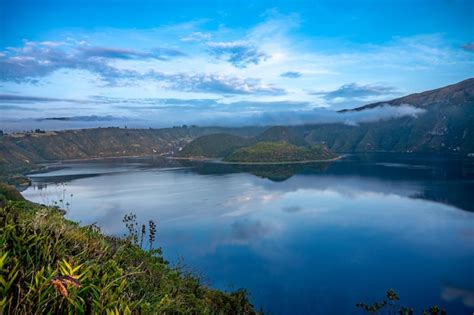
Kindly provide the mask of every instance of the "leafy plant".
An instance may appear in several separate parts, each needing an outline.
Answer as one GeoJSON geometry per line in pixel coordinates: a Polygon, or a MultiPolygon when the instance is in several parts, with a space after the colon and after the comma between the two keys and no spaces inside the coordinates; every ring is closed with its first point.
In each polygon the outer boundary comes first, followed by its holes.
{"type": "Polygon", "coordinates": [[[154,249],[156,237],[156,224],[152,221],[148,222],[148,232],[143,224],[140,229],[135,215],[130,214],[123,219],[129,233],[125,238],[109,237],[102,234],[96,225],[82,226],[65,219],[57,207],[42,206],[22,200],[16,201],[8,200],[0,209],[0,314],[154,314],[256,314],[245,291],[228,293],[211,289],[203,285],[198,278],[180,267],[172,267],[161,257],[161,249],[154,249]],[[148,235],[148,250],[141,249],[147,233],[148,235]]]}
{"type": "MultiPolygon", "coordinates": [[[[383,314],[390,314],[397,315],[395,314],[404,315],[411,315],[415,314],[414,308],[409,308],[405,306],[398,306],[397,303],[400,299],[400,298],[393,288],[389,288],[386,293],[386,297],[389,301],[385,300],[378,302],[368,304],[361,302],[356,304],[356,307],[362,309],[366,313],[373,313],[386,312],[383,314]]],[[[441,309],[437,306],[432,306],[427,310],[423,310],[423,315],[446,315],[446,311],[443,309],[441,309]]]]}

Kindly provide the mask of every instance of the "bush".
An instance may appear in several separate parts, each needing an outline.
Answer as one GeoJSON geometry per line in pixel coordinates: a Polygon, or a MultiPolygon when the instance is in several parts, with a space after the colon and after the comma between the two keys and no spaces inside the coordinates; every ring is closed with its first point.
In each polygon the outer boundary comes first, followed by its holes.
{"type": "Polygon", "coordinates": [[[6,199],[14,201],[21,201],[25,200],[21,194],[16,190],[14,186],[9,185],[2,183],[0,183],[0,195],[6,196],[5,197],[6,199]]]}

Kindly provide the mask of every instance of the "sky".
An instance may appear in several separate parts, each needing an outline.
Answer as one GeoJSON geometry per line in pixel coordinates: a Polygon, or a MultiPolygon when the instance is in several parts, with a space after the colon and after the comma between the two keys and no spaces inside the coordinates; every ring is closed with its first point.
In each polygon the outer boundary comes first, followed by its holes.
{"type": "MultiPolygon", "coordinates": [[[[164,127],[183,124],[214,125],[234,125],[308,123],[332,118],[334,111],[398,97],[455,83],[474,76],[474,1],[451,0],[347,1],[199,1],[33,0],[0,0],[0,129],[13,130],[31,126],[50,129],[108,126],[164,127]],[[69,120],[50,120],[65,116],[69,120]]],[[[391,109],[389,115],[417,115],[417,110],[407,107],[395,111],[391,109]]]]}

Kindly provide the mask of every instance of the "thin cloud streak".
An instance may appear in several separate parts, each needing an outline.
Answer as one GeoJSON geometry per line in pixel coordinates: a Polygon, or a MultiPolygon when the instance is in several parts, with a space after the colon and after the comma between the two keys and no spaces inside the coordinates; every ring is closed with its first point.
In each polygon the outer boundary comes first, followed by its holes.
{"type": "Polygon", "coordinates": [[[269,56],[263,52],[259,50],[257,46],[251,43],[242,41],[236,41],[234,42],[208,42],[207,46],[212,54],[218,58],[223,58],[234,66],[238,68],[244,68],[251,64],[257,65],[261,62],[269,58],[269,56]]]}
{"type": "Polygon", "coordinates": [[[287,71],[289,72],[285,72],[279,75],[282,77],[291,78],[298,78],[302,76],[302,73],[295,71],[287,71]]]}
{"type": "Polygon", "coordinates": [[[175,49],[165,48],[154,48],[152,51],[148,52],[111,47],[98,47],[94,46],[92,47],[79,47],[78,50],[82,52],[83,56],[87,58],[91,57],[128,60],[133,59],[155,59],[163,61],[169,60],[175,57],[183,57],[187,55],[180,51],[175,49]]]}
{"type": "Polygon", "coordinates": [[[474,52],[474,42],[470,42],[470,43],[465,44],[460,47],[466,51],[473,52],[474,52]]]}
{"type": "Polygon", "coordinates": [[[82,100],[68,99],[60,98],[56,98],[37,96],[28,96],[12,94],[0,94],[0,103],[26,103],[49,102],[66,102],[79,103],[83,103],[86,101],[82,100]]]}
{"type": "Polygon", "coordinates": [[[309,94],[321,96],[330,101],[340,98],[345,99],[362,99],[375,96],[397,95],[401,93],[396,89],[396,88],[379,84],[367,85],[362,85],[355,83],[350,83],[341,86],[337,89],[330,91],[313,92],[309,94]]]}

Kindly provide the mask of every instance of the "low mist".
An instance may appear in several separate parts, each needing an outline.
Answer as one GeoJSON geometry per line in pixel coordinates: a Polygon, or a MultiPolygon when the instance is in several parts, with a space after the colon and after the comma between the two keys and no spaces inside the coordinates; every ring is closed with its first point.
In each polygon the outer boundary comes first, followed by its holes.
{"type": "Polygon", "coordinates": [[[2,121],[2,129],[7,132],[11,132],[36,129],[49,130],[75,129],[101,127],[155,128],[161,128],[184,125],[235,127],[258,126],[283,125],[320,124],[338,123],[356,126],[360,124],[406,117],[411,117],[415,118],[424,113],[425,109],[418,108],[407,104],[396,106],[386,104],[378,107],[359,111],[351,111],[339,112],[325,108],[320,108],[300,110],[285,110],[267,111],[263,110],[255,111],[236,111],[231,109],[207,111],[200,111],[196,108],[192,110],[183,110],[175,108],[158,109],[130,117],[123,113],[119,116],[107,115],[92,115],[48,117],[39,118],[13,119],[2,121]]]}

